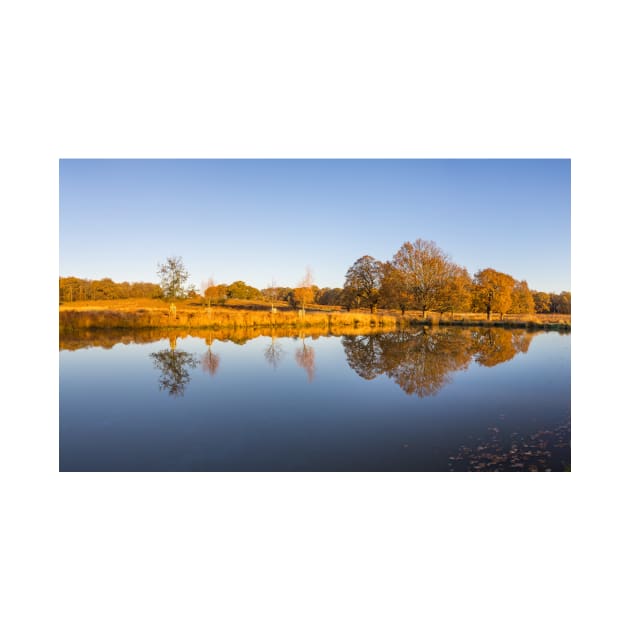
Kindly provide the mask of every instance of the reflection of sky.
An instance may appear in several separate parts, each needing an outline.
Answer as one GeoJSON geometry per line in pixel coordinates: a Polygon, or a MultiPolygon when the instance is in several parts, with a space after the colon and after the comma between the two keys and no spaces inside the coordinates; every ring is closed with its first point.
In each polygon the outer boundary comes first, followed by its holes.
{"type": "MultiPolygon", "coordinates": [[[[198,367],[190,369],[191,379],[182,398],[172,397],[158,390],[159,372],[152,365],[149,353],[169,348],[168,340],[141,345],[118,345],[109,350],[94,348],[60,353],[62,465],[68,468],[126,469],[339,469],[439,469],[447,451],[468,436],[502,424],[518,432],[567,420],[570,402],[570,336],[546,333],[535,336],[527,353],[490,368],[471,363],[467,370],[451,373],[449,382],[434,396],[423,398],[405,394],[393,380],[382,374],[370,382],[361,378],[348,366],[340,337],[305,338],[304,343],[315,351],[315,378],[309,383],[306,371],[295,362],[295,350],[302,347],[302,339],[277,338],[285,353],[275,371],[263,355],[271,339],[258,337],[242,345],[214,340],[211,350],[220,357],[220,367],[213,376],[198,367]],[[409,444],[402,453],[401,444],[409,444]]],[[[177,349],[201,356],[209,348],[202,339],[190,337],[177,342],[177,349]]]]}

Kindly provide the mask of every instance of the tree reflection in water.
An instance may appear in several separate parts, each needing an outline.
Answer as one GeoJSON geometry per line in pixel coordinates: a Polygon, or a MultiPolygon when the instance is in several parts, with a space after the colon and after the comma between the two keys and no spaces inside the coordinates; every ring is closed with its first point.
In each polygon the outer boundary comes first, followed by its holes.
{"type": "Polygon", "coordinates": [[[472,331],[472,351],[475,355],[475,361],[479,364],[487,367],[491,367],[510,360],[519,353],[527,353],[533,334],[522,330],[509,330],[498,328],[490,328],[472,331]]]}
{"type": "Polygon", "coordinates": [[[305,344],[304,334],[302,333],[300,336],[302,340],[302,347],[297,349],[295,355],[296,361],[301,368],[305,369],[309,383],[313,381],[315,372],[315,355],[314,348],[305,344]]]}
{"type": "Polygon", "coordinates": [[[342,342],[345,352],[348,365],[365,380],[371,380],[383,372],[382,367],[382,345],[376,335],[368,335],[364,336],[347,336],[343,337],[342,342]]]}
{"type": "Polygon", "coordinates": [[[345,336],[342,341],[349,366],[364,379],[370,380],[383,373],[393,379],[406,393],[423,397],[436,394],[450,381],[450,374],[467,368],[472,360],[481,365],[490,367],[512,359],[519,352],[527,352],[532,336],[530,332],[499,329],[460,329],[449,327],[445,328],[426,328],[419,332],[398,331],[376,335],[358,336],[345,336]]]}
{"type": "Polygon", "coordinates": [[[210,374],[210,376],[214,376],[219,368],[220,360],[220,356],[213,352],[211,348],[212,342],[212,338],[208,338],[210,339],[206,339],[206,345],[208,345],[208,350],[202,355],[201,362],[201,366],[204,372],[210,374]]]}
{"type": "Polygon", "coordinates": [[[265,359],[275,370],[278,366],[284,353],[284,351],[282,347],[274,335],[272,335],[270,344],[267,347],[264,352],[265,359]]]}
{"type": "Polygon", "coordinates": [[[191,353],[175,349],[175,343],[171,339],[170,348],[155,352],[150,355],[153,360],[154,367],[160,370],[159,384],[160,390],[166,390],[170,396],[183,396],[186,386],[189,382],[191,377],[187,368],[194,368],[199,364],[199,360],[191,353]]]}

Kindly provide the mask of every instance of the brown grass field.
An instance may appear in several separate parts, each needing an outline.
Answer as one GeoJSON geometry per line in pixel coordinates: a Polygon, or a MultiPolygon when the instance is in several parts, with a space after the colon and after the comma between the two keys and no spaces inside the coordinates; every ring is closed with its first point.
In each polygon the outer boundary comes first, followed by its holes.
{"type": "Polygon", "coordinates": [[[258,328],[271,330],[316,329],[324,334],[357,330],[388,330],[413,326],[438,325],[482,325],[571,330],[571,315],[543,314],[522,315],[508,314],[502,319],[495,313],[489,322],[484,313],[427,313],[423,319],[421,312],[407,311],[403,317],[398,311],[380,309],[372,315],[368,310],[353,310],[348,312],[338,307],[317,305],[309,306],[304,315],[284,303],[278,303],[276,313],[271,313],[269,304],[261,301],[229,300],[225,305],[209,308],[198,299],[177,301],[175,313],[169,310],[169,303],[159,299],[128,299],[63,303],[59,308],[59,326],[62,333],[84,329],[214,329],[258,328]]]}

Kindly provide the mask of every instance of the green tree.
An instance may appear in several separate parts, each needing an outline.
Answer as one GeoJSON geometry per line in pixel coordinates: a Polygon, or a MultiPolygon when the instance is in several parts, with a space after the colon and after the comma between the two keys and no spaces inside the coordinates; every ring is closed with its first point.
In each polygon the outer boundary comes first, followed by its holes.
{"type": "Polygon", "coordinates": [[[163,295],[165,299],[182,299],[188,296],[189,290],[185,285],[190,275],[185,268],[181,257],[168,257],[165,263],[158,263],[158,274],[163,295]]]}

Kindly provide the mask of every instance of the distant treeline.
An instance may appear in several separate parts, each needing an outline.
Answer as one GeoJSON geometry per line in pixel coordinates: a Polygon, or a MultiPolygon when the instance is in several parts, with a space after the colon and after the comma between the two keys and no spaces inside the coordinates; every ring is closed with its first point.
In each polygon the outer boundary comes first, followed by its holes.
{"type": "Polygon", "coordinates": [[[108,300],[134,298],[162,298],[162,290],[159,284],[144,282],[125,282],[117,283],[109,278],[98,280],[81,279],[74,277],[59,277],[59,303],[89,300],[108,300]]]}
{"type": "Polygon", "coordinates": [[[404,243],[389,261],[381,262],[368,255],[358,258],[346,272],[344,286],[340,288],[320,288],[314,284],[309,271],[297,287],[281,287],[273,285],[260,290],[239,280],[229,284],[215,284],[211,279],[203,285],[203,296],[192,286],[184,287],[188,275],[180,259],[168,259],[168,264],[159,266],[162,284],[144,283],[115,283],[110,279],[88,280],[71,277],[60,278],[59,291],[60,303],[82,300],[100,300],[134,298],[158,298],[171,299],[175,297],[204,298],[208,306],[224,304],[228,299],[258,300],[268,302],[272,308],[279,303],[287,303],[293,307],[302,309],[311,304],[343,307],[347,310],[365,308],[373,312],[378,308],[397,309],[403,313],[413,310],[439,312],[483,312],[490,320],[492,312],[502,316],[507,313],[528,314],[571,314],[571,292],[565,291],[557,294],[530,290],[525,280],[518,280],[508,274],[489,268],[477,271],[472,278],[465,268],[456,264],[434,242],[418,240],[404,243]]]}

